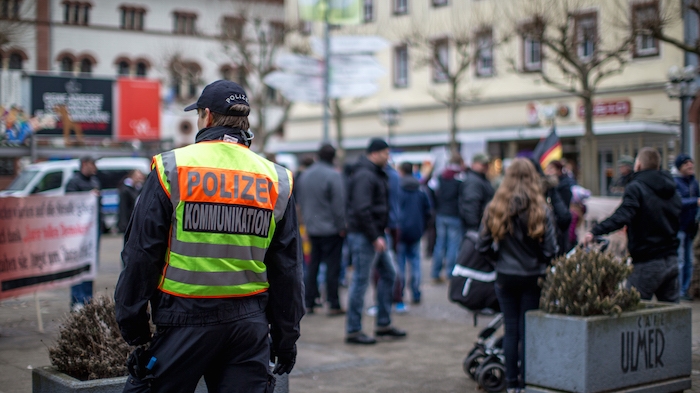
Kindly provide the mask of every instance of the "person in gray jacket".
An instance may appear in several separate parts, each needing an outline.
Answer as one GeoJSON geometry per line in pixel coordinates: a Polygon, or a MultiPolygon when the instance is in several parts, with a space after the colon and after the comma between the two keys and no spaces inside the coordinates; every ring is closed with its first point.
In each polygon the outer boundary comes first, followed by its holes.
{"type": "Polygon", "coordinates": [[[334,168],[333,163],[336,151],[332,145],[323,143],[318,152],[319,160],[304,171],[297,181],[298,199],[302,215],[311,243],[311,261],[306,271],[305,284],[306,289],[305,298],[307,313],[313,313],[315,299],[319,297],[317,278],[319,266],[322,262],[326,264],[326,296],[329,307],[329,316],[345,314],[340,305],[338,291],[343,242],[346,232],[344,185],[341,173],[334,168]]]}
{"type": "Polygon", "coordinates": [[[525,355],[524,338],[526,310],[538,309],[541,289],[538,285],[538,278],[544,277],[549,261],[557,252],[558,248],[553,218],[545,200],[540,176],[535,167],[528,159],[516,158],[507,170],[503,182],[486,209],[477,248],[479,252],[489,255],[495,262],[495,269],[497,273],[495,290],[504,319],[505,331],[503,345],[505,356],[507,392],[519,392],[525,385],[523,369],[525,355]]]}
{"type": "Polygon", "coordinates": [[[486,177],[490,160],[487,154],[477,153],[472,158],[472,165],[461,185],[458,200],[458,207],[464,231],[478,231],[486,206],[491,200],[494,194],[494,190],[491,184],[486,177]]]}

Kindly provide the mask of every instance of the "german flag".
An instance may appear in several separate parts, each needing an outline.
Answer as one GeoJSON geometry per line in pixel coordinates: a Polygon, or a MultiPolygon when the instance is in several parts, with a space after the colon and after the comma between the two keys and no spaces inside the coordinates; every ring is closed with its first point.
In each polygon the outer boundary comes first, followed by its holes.
{"type": "Polygon", "coordinates": [[[562,146],[554,128],[546,138],[540,140],[533,153],[533,158],[538,161],[543,169],[552,161],[562,159],[562,146]]]}

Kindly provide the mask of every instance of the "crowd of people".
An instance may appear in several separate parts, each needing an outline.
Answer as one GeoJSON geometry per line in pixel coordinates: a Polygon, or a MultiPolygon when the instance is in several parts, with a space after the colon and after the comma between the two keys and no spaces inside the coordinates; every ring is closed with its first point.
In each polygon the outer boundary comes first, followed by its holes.
{"type": "MultiPolygon", "coordinates": [[[[474,154],[468,167],[458,154],[453,153],[444,168],[434,173],[418,173],[410,162],[389,163],[389,145],[381,139],[372,139],[363,155],[341,171],[333,167],[333,146],[323,145],[318,153],[318,161],[298,176],[297,197],[301,206],[301,216],[311,239],[311,261],[305,271],[307,313],[323,305],[317,281],[320,263],[327,264],[325,280],[329,316],[341,315],[345,312],[337,299],[341,273],[349,266],[342,250],[346,246],[353,269],[349,290],[345,342],[351,344],[376,344],[376,337],[402,338],[408,333],[392,325],[391,311],[405,312],[404,293],[408,293],[413,304],[421,302],[421,239],[428,245],[426,253],[431,256],[430,279],[436,286],[450,280],[463,239],[468,232],[478,233],[477,251],[491,259],[497,273],[495,289],[505,324],[504,346],[508,390],[517,392],[524,387],[524,315],[529,310],[538,308],[541,289],[538,283],[553,258],[565,254],[578,245],[590,191],[578,185],[565,161],[552,160],[543,169],[537,159],[517,158],[511,161],[497,183],[488,177],[490,157],[483,153],[474,154]],[[373,281],[376,286],[376,315],[375,338],[361,330],[365,293],[373,281]],[[398,171],[397,181],[392,180],[395,166],[398,171]],[[319,226],[327,227],[325,232],[317,232],[319,226]]],[[[649,300],[654,296],[661,301],[692,300],[689,289],[692,272],[692,243],[698,228],[697,220],[700,192],[694,176],[694,162],[688,155],[680,154],[675,161],[675,177],[661,169],[660,155],[655,149],[643,148],[635,158],[624,156],[618,161],[619,176],[610,184],[610,194],[622,197],[622,203],[615,213],[583,234],[581,241],[586,245],[598,237],[623,228],[627,229],[628,247],[634,269],[626,285],[637,288],[643,299],[649,300]]]]}

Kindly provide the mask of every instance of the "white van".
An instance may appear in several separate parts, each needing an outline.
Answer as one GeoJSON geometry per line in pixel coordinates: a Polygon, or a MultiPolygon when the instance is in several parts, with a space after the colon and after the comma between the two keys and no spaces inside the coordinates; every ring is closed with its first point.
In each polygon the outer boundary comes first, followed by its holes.
{"type": "MultiPolygon", "coordinates": [[[[50,161],[27,165],[5,190],[0,191],[0,198],[9,196],[20,197],[31,195],[64,195],[66,185],[74,173],[79,170],[79,159],[50,161]]],[[[107,231],[116,227],[119,199],[118,187],[120,183],[130,171],[138,169],[145,174],[149,174],[151,161],[145,158],[131,157],[121,157],[117,158],[104,158],[96,160],[96,165],[98,169],[98,175],[102,188],[101,210],[103,223],[103,230],[107,231]]]]}

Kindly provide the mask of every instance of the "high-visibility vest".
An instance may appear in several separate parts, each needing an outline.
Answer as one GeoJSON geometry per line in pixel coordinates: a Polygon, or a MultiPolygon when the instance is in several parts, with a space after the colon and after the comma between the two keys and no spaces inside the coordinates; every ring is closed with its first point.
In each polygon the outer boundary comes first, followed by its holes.
{"type": "Polygon", "coordinates": [[[292,175],[288,170],[261,157],[240,144],[220,141],[207,141],[155,155],[152,166],[157,172],[162,187],[169,197],[173,206],[171,230],[165,265],[158,287],[163,292],[182,297],[218,298],[248,296],[263,292],[269,287],[264,259],[278,222],[284,215],[292,191],[292,175]]]}

